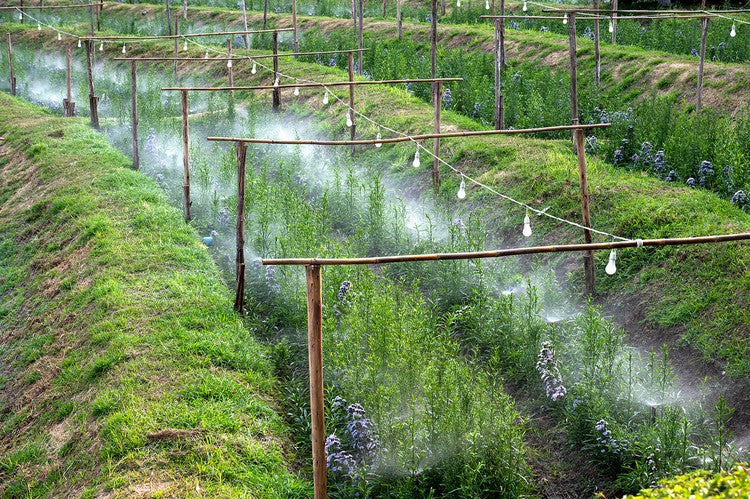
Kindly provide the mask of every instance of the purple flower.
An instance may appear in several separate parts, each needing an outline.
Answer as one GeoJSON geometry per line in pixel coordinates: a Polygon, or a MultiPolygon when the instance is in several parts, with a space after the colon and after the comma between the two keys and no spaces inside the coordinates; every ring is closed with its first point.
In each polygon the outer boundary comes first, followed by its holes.
{"type": "Polygon", "coordinates": [[[554,357],[554,351],[549,342],[544,342],[538,356],[538,360],[536,364],[536,368],[542,379],[547,397],[555,401],[566,396],[567,391],[563,384],[561,376],[554,357]]]}

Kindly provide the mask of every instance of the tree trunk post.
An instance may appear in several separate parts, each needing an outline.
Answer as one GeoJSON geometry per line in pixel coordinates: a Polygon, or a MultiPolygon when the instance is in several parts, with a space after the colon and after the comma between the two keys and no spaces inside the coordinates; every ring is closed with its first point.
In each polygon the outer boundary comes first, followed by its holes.
{"type": "Polygon", "coordinates": [[[617,20],[618,0],[611,0],[612,15],[611,19],[612,25],[612,29],[611,38],[612,44],[616,44],[617,26],[617,20]]]}
{"type": "MultiPolygon", "coordinates": [[[[586,245],[592,243],[591,221],[589,203],[589,194],[587,180],[587,170],[584,140],[584,131],[579,129],[574,132],[576,147],[578,151],[578,166],[581,196],[581,204],[583,225],[587,228],[584,231],[584,237],[586,245]]],[[[593,295],[595,290],[594,255],[593,251],[589,250],[584,253],[585,292],[587,296],[593,295]]]]}
{"type": "Polygon", "coordinates": [[[436,79],[436,68],[437,46],[437,0],[432,0],[431,5],[431,18],[430,41],[431,46],[430,51],[431,77],[436,79]]]}
{"type": "MultiPolygon", "coordinates": [[[[230,60],[227,63],[227,69],[228,83],[230,87],[234,87],[233,65],[231,60],[232,56],[232,42],[231,38],[227,38],[226,44],[227,46],[227,56],[230,60]]],[[[234,96],[234,91],[230,91],[230,96],[234,96]]]]}
{"type": "MultiPolygon", "coordinates": [[[[242,0],[241,4],[242,10],[244,30],[248,31],[247,11],[246,6],[246,0],[242,0]]],[[[244,41],[245,49],[250,49],[249,35],[248,33],[244,33],[244,41]]]]}
{"type": "Polygon", "coordinates": [[[268,4],[268,0],[264,0],[263,22],[262,30],[263,29],[264,31],[267,27],[267,22],[268,4]]]}
{"type": "Polygon", "coordinates": [[[188,90],[181,90],[181,97],[182,123],[183,166],[184,177],[183,181],[184,199],[184,212],[186,222],[192,219],[191,213],[190,178],[189,138],[189,132],[188,117],[189,113],[188,102],[188,90]]]}
{"type": "Polygon", "coordinates": [[[237,208],[236,239],[236,290],[234,307],[237,312],[243,313],[244,305],[245,263],[244,247],[245,237],[245,173],[247,145],[243,142],[236,142],[236,150],[238,169],[237,173],[238,177],[237,208]]]}
{"type": "Polygon", "coordinates": [[[179,34],[179,16],[175,16],[174,23],[174,33],[176,37],[174,39],[174,51],[173,49],[175,59],[173,65],[174,75],[174,79],[176,85],[178,82],[178,63],[177,59],[179,56],[179,38],[177,37],[179,34]]]}
{"type": "Polygon", "coordinates": [[[94,48],[93,46],[94,40],[85,40],[86,48],[87,66],[89,89],[90,116],[91,122],[91,126],[99,131],[100,128],[98,116],[98,99],[95,94],[94,80],[93,75],[93,62],[92,60],[94,48]]]}
{"type": "MultiPolygon", "coordinates": [[[[353,84],[349,84],[349,104],[350,110],[348,111],[352,124],[350,128],[350,139],[355,141],[356,123],[354,111],[355,99],[355,89],[353,84]]],[[[350,83],[354,81],[354,60],[353,53],[349,52],[348,54],[348,74],[350,83]]],[[[356,150],[356,145],[351,145],[351,154],[354,155],[356,150]]]]}
{"type": "Polygon", "coordinates": [[[593,0],[594,11],[597,11],[595,15],[596,17],[594,23],[594,41],[595,63],[595,85],[599,87],[601,78],[601,65],[600,42],[600,31],[599,8],[600,0],[593,0]]]}
{"type": "Polygon", "coordinates": [[[314,494],[314,499],[325,499],[327,495],[327,471],[325,449],[324,394],[323,375],[322,340],[322,288],[321,267],[317,265],[308,265],[306,269],[306,273],[308,316],[308,343],[312,439],[314,494]]]}
{"type": "Polygon", "coordinates": [[[131,124],[132,132],[133,154],[133,165],[135,170],[139,170],[140,166],[139,151],[138,122],[137,93],[137,61],[133,60],[131,62],[131,124]]]}
{"type": "Polygon", "coordinates": [[[166,8],[166,14],[168,31],[168,35],[171,36],[172,34],[172,24],[171,15],[170,4],[170,0],[165,0],[166,8]]]}
{"type": "MultiPolygon", "coordinates": [[[[273,68],[274,83],[275,85],[279,78],[279,69],[278,46],[278,32],[274,30],[273,35],[273,68]]],[[[277,112],[280,110],[281,100],[281,91],[279,88],[275,88],[272,92],[272,105],[273,111],[277,112]]]]}
{"type": "Polygon", "coordinates": [[[68,45],[66,48],[66,97],[63,102],[64,114],[65,117],[73,117],[75,105],[72,99],[71,53],[72,48],[68,45]]]}
{"type": "MultiPolygon", "coordinates": [[[[441,115],[443,88],[442,82],[438,81],[433,83],[433,95],[434,117],[434,133],[438,135],[441,131],[441,115]]],[[[440,181],[441,183],[439,166],[440,146],[440,137],[433,138],[433,156],[432,173],[433,187],[436,194],[438,194],[440,190],[440,181]]]]}
{"type": "Polygon", "coordinates": [[[402,37],[403,33],[403,28],[401,8],[401,4],[402,0],[396,0],[396,6],[397,28],[397,34],[399,41],[402,37]]]}
{"type": "Polygon", "coordinates": [[[298,22],[297,19],[297,0],[292,0],[292,13],[293,35],[293,49],[294,53],[299,52],[298,22]]]}
{"type": "MultiPolygon", "coordinates": [[[[703,17],[701,20],[701,29],[702,27],[701,38],[700,55],[698,71],[697,93],[696,98],[696,111],[700,112],[702,108],[702,96],[704,73],[704,69],[706,50],[706,45],[708,26],[708,17],[703,17]]],[[[705,0],[702,0],[702,9],[705,9],[705,0]]]]}
{"type": "Polygon", "coordinates": [[[572,124],[578,124],[578,106],[577,83],[577,65],[576,42],[576,15],[574,11],[569,14],[568,26],[569,42],[569,58],[570,80],[571,112],[572,124]]]}
{"type": "Polygon", "coordinates": [[[363,39],[363,22],[364,0],[359,0],[359,10],[358,14],[359,18],[358,37],[358,48],[360,49],[358,53],[358,68],[357,73],[362,77],[363,71],[363,53],[362,49],[364,48],[363,39]]]}
{"type": "Polygon", "coordinates": [[[10,92],[14,97],[17,93],[16,83],[16,79],[14,71],[13,60],[13,50],[11,34],[9,33],[7,34],[8,46],[8,55],[9,71],[10,75],[9,78],[10,92]]]}

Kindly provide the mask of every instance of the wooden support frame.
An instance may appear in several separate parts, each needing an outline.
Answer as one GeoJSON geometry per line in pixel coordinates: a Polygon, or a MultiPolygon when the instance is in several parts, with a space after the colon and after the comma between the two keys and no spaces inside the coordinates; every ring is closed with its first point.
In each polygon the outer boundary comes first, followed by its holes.
{"type": "MultiPolygon", "coordinates": [[[[595,66],[595,72],[594,76],[596,87],[600,86],[601,80],[601,64],[600,41],[600,19],[597,17],[594,22],[594,44],[595,66]]],[[[593,0],[594,7],[598,12],[600,0],[593,0]]]]}
{"type": "MultiPolygon", "coordinates": [[[[355,100],[354,70],[353,53],[349,52],[347,60],[348,68],[348,74],[350,82],[349,87],[349,119],[351,120],[350,133],[350,138],[353,142],[355,140],[356,126],[356,117],[354,112],[355,100]]],[[[351,145],[351,154],[354,155],[356,151],[356,145],[351,145]]]]}
{"type": "MultiPolygon", "coordinates": [[[[591,218],[589,204],[589,194],[587,176],[587,167],[585,149],[585,139],[583,130],[577,129],[574,134],[578,160],[578,167],[580,191],[581,200],[582,222],[584,226],[584,240],[586,244],[592,243],[591,218]]],[[[592,296],[595,291],[595,281],[594,254],[592,250],[584,252],[584,263],[585,295],[592,296]]]]}
{"type": "Polygon", "coordinates": [[[133,165],[135,170],[139,170],[140,166],[139,143],[139,138],[138,133],[139,125],[137,101],[137,61],[131,61],[131,123],[132,135],[133,157],[133,165]]]}
{"type": "Polygon", "coordinates": [[[457,78],[448,77],[444,78],[405,79],[389,80],[362,80],[350,81],[352,80],[329,82],[315,82],[287,84],[271,85],[240,86],[224,87],[166,87],[161,89],[165,91],[177,91],[182,90],[199,91],[262,90],[292,88],[308,88],[315,87],[320,88],[324,87],[345,86],[375,85],[407,83],[431,83],[436,81],[447,82],[454,82],[463,81],[463,78],[457,78]]]}
{"type": "Polygon", "coordinates": [[[432,78],[436,78],[437,39],[437,0],[431,0],[431,16],[430,39],[430,53],[431,75],[432,78]]]}
{"type": "Polygon", "coordinates": [[[250,47],[249,34],[247,33],[248,29],[247,14],[246,4],[246,0],[241,0],[244,31],[247,32],[243,34],[245,49],[249,49],[250,47]]]}
{"type": "Polygon", "coordinates": [[[435,136],[433,139],[433,150],[432,173],[433,189],[437,195],[440,190],[440,183],[441,183],[439,166],[440,148],[441,120],[442,97],[443,93],[443,85],[441,81],[437,81],[433,83],[433,104],[434,120],[433,127],[435,136]]]}
{"type": "Polygon", "coordinates": [[[577,124],[578,122],[578,105],[577,82],[577,57],[576,34],[576,13],[570,13],[568,23],[569,47],[569,59],[570,81],[571,115],[572,123],[577,124]]]}
{"type": "Polygon", "coordinates": [[[100,129],[98,114],[98,98],[95,93],[93,69],[93,52],[94,54],[93,40],[86,40],[85,45],[87,64],[87,71],[89,87],[90,118],[92,127],[98,130],[100,129]]]}
{"type": "Polygon", "coordinates": [[[166,10],[166,17],[168,33],[169,36],[172,36],[172,24],[171,15],[170,4],[170,0],[165,0],[166,10]]]}
{"type": "Polygon", "coordinates": [[[504,129],[504,99],[502,83],[504,66],[504,19],[494,19],[495,31],[494,47],[495,81],[495,94],[494,123],[495,129],[500,130],[504,129]]]}
{"type": "MultiPolygon", "coordinates": [[[[96,2],[92,4],[87,3],[83,4],[52,5],[37,5],[29,8],[29,9],[40,10],[55,10],[66,9],[85,8],[89,8],[89,5],[103,7],[104,3],[100,2],[96,2]]],[[[16,6],[0,6],[0,10],[19,10],[23,11],[24,9],[23,1],[21,0],[20,5],[16,6]]]]}
{"type": "MultiPolygon", "coordinates": [[[[338,50],[314,52],[297,52],[291,53],[263,54],[251,56],[219,57],[212,57],[208,58],[202,57],[179,57],[175,60],[182,61],[209,62],[216,61],[226,61],[230,60],[235,61],[251,61],[259,59],[278,58],[314,55],[341,54],[360,52],[360,49],[352,49],[348,50],[338,50]]],[[[129,61],[133,60],[147,62],[170,62],[176,59],[173,57],[149,57],[115,57],[114,61],[129,61]]],[[[366,51],[370,49],[365,48],[361,51],[366,51]]]]}
{"type": "Polygon", "coordinates": [[[327,495],[327,467],[325,449],[324,389],[323,376],[322,341],[322,326],[323,322],[322,307],[322,276],[321,267],[317,265],[307,265],[306,271],[307,306],[308,310],[308,357],[309,361],[311,433],[313,466],[314,499],[325,499],[327,495]]]}
{"type": "Polygon", "coordinates": [[[10,91],[11,95],[16,96],[17,94],[17,83],[14,71],[13,58],[13,52],[12,37],[10,32],[7,35],[8,52],[9,74],[9,79],[10,91]]]}
{"type": "Polygon", "coordinates": [[[72,99],[72,78],[71,63],[72,65],[71,56],[71,49],[70,45],[66,45],[66,98],[63,99],[63,108],[65,117],[74,117],[75,104],[72,99]]]}
{"type": "Polygon", "coordinates": [[[184,212],[185,220],[188,221],[192,220],[191,209],[192,202],[190,192],[190,169],[189,146],[189,126],[188,119],[189,115],[188,98],[188,91],[184,90],[181,93],[182,129],[183,161],[183,181],[184,203],[184,212]]]}
{"type": "Polygon", "coordinates": [[[289,32],[293,30],[292,28],[279,28],[275,29],[252,30],[242,31],[230,31],[203,33],[187,33],[175,35],[157,35],[135,36],[92,36],[78,37],[82,40],[92,39],[99,41],[119,41],[130,42],[152,40],[161,40],[177,38],[217,37],[226,35],[251,34],[282,32],[289,32]]]}
{"type": "Polygon", "coordinates": [[[178,35],[174,37],[174,50],[173,48],[174,55],[174,59],[175,59],[173,64],[174,78],[176,85],[178,81],[178,63],[177,59],[179,55],[179,39],[177,36],[179,36],[179,16],[175,16],[174,21],[174,35],[178,35]]]}
{"type": "Polygon", "coordinates": [[[274,57],[273,58],[273,67],[274,87],[272,94],[272,108],[274,112],[280,111],[281,101],[281,90],[278,88],[279,78],[278,43],[278,33],[274,32],[273,34],[272,47],[274,57]]]}

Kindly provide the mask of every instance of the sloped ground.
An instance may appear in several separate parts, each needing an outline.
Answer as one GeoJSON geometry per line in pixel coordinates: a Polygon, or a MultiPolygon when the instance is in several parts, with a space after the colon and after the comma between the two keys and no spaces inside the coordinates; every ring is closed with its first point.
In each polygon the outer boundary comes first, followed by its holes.
{"type": "Polygon", "coordinates": [[[129,497],[164,495],[289,497],[309,495],[310,486],[291,472],[285,425],[275,410],[273,399],[274,383],[264,352],[232,310],[231,296],[194,231],[181,221],[180,211],[170,206],[155,182],[126,168],[130,162],[81,121],[52,117],[17,99],[0,94],[0,307],[0,496],[13,497],[31,495],[129,497]]]}

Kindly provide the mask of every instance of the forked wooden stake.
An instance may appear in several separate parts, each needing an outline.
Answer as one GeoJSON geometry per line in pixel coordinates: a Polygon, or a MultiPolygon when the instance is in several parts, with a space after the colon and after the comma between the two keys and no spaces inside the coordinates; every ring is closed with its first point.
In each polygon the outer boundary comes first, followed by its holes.
{"type": "Polygon", "coordinates": [[[11,95],[16,96],[16,78],[14,73],[13,58],[13,51],[11,34],[9,33],[7,34],[8,46],[8,59],[10,76],[9,77],[10,91],[11,95]]]}
{"type": "Polygon", "coordinates": [[[245,173],[247,145],[241,142],[235,143],[238,168],[237,174],[238,178],[237,207],[236,242],[236,292],[234,306],[235,310],[242,313],[244,306],[245,268],[244,241],[245,241],[245,173]]]}
{"type": "Polygon", "coordinates": [[[131,63],[131,121],[133,150],[133,161],[134,169],[138,170],[140,165],[139,154],[138,122],[137,95],[137,71],[136,67],[137,63],[134,59],[131,63]]]}
{"type": "Polygon", "coordinates": [[[87,62],[87,68],[89,88],[90,117],[91,121],[91,126],[96,129],[100,129],[98,114],[98,99],[95,94],[93,71],[93,63],[92,59],[94,50],[93,44],[94,44],[93,40],[86,40],[85,43],[87,62]]]}
{"type": "MultiPolygon", "coordinates": [[[[592,233],[590,229],[591,225],[591,220],[589,204],[589,195],[587,179],[587,169],[584,140],[584,130],[577,129],[574,133],[576,148],[578,152],[578,166],[581,197],[582,223],[588,229],[584,229],[584,239],[586,244],[592,243],[592,233]]],[[[587,296],[593,295],[595,288],[594,255],[592,250],[587,250],[584,255],[585,292],[587,296]]]]}
{"type": "Polygon", "coordinates": [[[73,117],[74,115],[75,104],[72,100],[71,54],[71,48],[68,44],[66,47],[66,97],[63,101],[64,117],[73,117]]]}
{"type": "Polygon", "coordinates": [[[188,92],[184,90],[181,93],[182,123],[183,160],[184,180],[183,184],[184,196],[184,207],[185,219],[190,222],[191,219],[190,177],[189,152],[189,132],[188,117],[189,113],[188,102],[188,92]]]}
{"type": "MultiPolygon", "coordinates": [[[[280,110],[281,100],[281,89],[275,88],[272,92],[272,107],[273,111],[277,112],[280,110]]],[[[279,66],[278,57],[273,57],[273,62],[274,84],[276,87],[279,79],[279,66]]],[[[278,33],[274,32],[272,36],[273,44],[272,43],[273,53],[274,56],[278,55],[278,33]]]]}
{"type": "Polygon", "coordinates": [[[306,276],[308,319],[308,347],[309,365],[312,451],[313,463],[314,499],[325,499],[327,495],[327,472],[325,446],[324,395],[322,347],[322,284],[321,267],[317,265],[307,265],[306,270],[306,276]]]}
{"type": "MultiPolygon", "coordinates": [[[[433,83],[433,95],[434,117],[434,133],[438,136],[441,132],[441,114],[443,87],[442,82],[438,81],[433,83]]],[[[433,156],[432,173],[433,187],[436,193],[439,193],[440,187],[439,154],[440,156],[440,138],[436,136],[433,140],[433,156]]]]}
{"type": "MultiPolygon", "coordinates": [[[[354,85],[353,83],[349,85],[349,104],[350,110],[348,111],[352,124],[350,128],[350,140],[354,141],[355,137],[356,125],[355,116],[353,111],[354,107],[354,85]]],[[[353,53],[349,52],[348,55],[348,73],[349,79],[352,83],[354,80],[354,70],[353,53]]],[[[355,154],[356,146],[351,144],[351,150],[352,154],[355,154]]]]}

